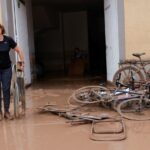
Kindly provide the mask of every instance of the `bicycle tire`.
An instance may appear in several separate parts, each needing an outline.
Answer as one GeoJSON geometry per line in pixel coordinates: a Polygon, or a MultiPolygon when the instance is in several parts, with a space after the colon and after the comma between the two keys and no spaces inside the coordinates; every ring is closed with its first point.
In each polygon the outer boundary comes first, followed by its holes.
{"type": "Polygon", "coordinates": [[[146,74],[144,74],[147,81],[149,81],[150,79],[150,63],[145,65],[146,74]]]}
{"type": "Polygon", "coordinates": [[[106,88],[101,86],[85,86],[87,87],[83,87],[75,91],[72,96],[75,101],[80,103],[87,104],[91,104],[98,103],[104,100],[103,98],[104,97],[96,94],[95,95],[95,91],[105,92],[106,95],[109,95],[109,89],[106,88]]]}
{"type": "Polygon", "coordinates": [[[23,115],[25,114],[26,103],[25,102],[25,93],[24,80],[22,77],[17,77],[17,80],[19,88],[19,101],[21,104],[20,103],[21,107],[21,109],[20,107],[21,111],[20,113],[23,115]]]}
{"type": "Polygon", "coordinates": [[[14,87],[15,87],[14,94],[14,114],[17,119],[19,116],[19,94],[18,83],[16,82],[17,83],[13,83],[15,84],[14,87]]]}
{"type": "Polygon", "coordinates": [[[115,86],[118,79],[119,78],[120,78],[119,81],[120,83],[128,87],[129,87],[133,86],[131,85],[131,81],[133,80],[132,78],[134,78],[134,82],[134,83],[136,86],[140,86],[140,83],[144,81],[144,77],[140,70],[135,67],[131,66],[126,66],[121,68],[114,74],[113,79],[113,83],[115,86]],[[133,75],[132,77],[131,74],[129,75],[129,73],[132,73],[133,75]]]}
{"type": "MultiPolygon", "coordinates": [[[[134,110],[132,107],[135,105],[133,105],[134,103],[132,102],[135,102],[137,106],[138,103],[136,102],[140,102],[140,99],[136,98],[136,99],[125,100],[120,103],[117,107],[117,112],[124,118],[128,119],[128,120],[143,121],[150,120],[150,115],[149,115],[150,113],[148,112],[145,111],[146,110],[146,108],[144,104],[143,105],[143,110],[144,112],[140,113],[142,112],[138,112],[136,107],[135,109],[134,107],[134,110]],[[146,117],[142,115],[142,113],[145,113],[143,114],[145,115],[147,112],[148,116],[148,118],[146,115],[146,117]],[[130,111],[129,107],[131,107],[131,109],[130,111]]],[[[150,110],[148,107],[147,109],[149,110],[150,110]]],[[[142,100],[145,101],[146,103],[146,100],[142,100]]]]}
{"type": "Polygon", "coordinates": [[[15,64],[12,68],[13,75],[12,77],[11,90],[13,94],[14,104],[14,115],[17,119],[18,118],[22,115],[25,115],[25,110],[26,106],[25,99],[25,88],[24,79],[24,75],[22,71],[17,70],[16,66],[15,64]]]}

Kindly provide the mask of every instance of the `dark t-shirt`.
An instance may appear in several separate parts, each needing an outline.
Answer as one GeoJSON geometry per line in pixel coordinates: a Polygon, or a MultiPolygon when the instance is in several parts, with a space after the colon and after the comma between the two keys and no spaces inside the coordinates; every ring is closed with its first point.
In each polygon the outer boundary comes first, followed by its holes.
{"type": "Polygon", "coordinates": [[[5,69],[10,67],[11,66],[11,62],[10,58],[9,53],[12,47],[13,50],[17,45],[17,44],[11,37],[7,36],[4,35],[4,40],[2,41],[0,41],[0,69],[5,69]]]}

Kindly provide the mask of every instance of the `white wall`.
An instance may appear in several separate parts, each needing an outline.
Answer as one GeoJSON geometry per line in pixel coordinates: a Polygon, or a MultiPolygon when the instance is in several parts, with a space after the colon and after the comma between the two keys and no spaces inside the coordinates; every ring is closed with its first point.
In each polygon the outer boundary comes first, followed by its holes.
{"type": "Polygon", "coordinates": [[[1,8],[1,21],[3,22],[1,22],[4,26],[7,34],[8,32],[8,23],[9,19],[8,21],[8,15],[9,13],[13,14],[14,13],[10,11],[12,10],[8,11],[7,6],[8,1],[10,4],[10,1],[0,0],[1,8]]]}
{"type": "Polygon", "coordinates": [[[106,0],[104,1],[105,3],[105,25],[106,43],[106,48],[107,66],[107,80],[112,81],[114,73],[115,73],[118,68],[118,64],[119,60],[124,58],[124,48],[125,50],[124,41],[124,13],[124,0],[106,0]]]}
{"type": "MultiPolygon", "coordinates": [[[[2,0],[0,1],[2,6],[3,6],[1,9],[2,12],[1,17],[1,22],[4,26],[6,31],[6,34],[10,36],[16,40],[16,36],[14,35],[16,35],[15,26],[14,11],[13,1],[8,0],[10,1],[8,1],[2,0]]],[[[14,51],[10,51],[10,55],[12,63],[15,63],[16,61],[16,57],[14,51]]]]}
{"type": "Polygon", "coordinates": [[[117,8],[118,12],[117,10],[118,18],[118,32],[119,36],[118,34],[119,40],[119,59],[124,60],[125,58],[125,15],[124,8],[125,10],[124,5],[124,0],[117,0],[117,8]]]}
{"type": "Polygon", "coordinates": [[[2,23],[2,4],[0,0],[0,23],[2,23]]]}
{"type": "Polygon", "coordinates": [[[26,9],[25,4],[24,6],[21,2],[20,5],[20,7],[18,7],[18,3],[17,2],[19,1],[14,1],[15,5],[15,9],[16,25],[16,30],[17,42],[19,46],[23,52],[24,53],[25,65],[25,84],[30,84],[31,82],[31,77],[30,64],[29,51],[28,34],[27,18],[26,9]]]}

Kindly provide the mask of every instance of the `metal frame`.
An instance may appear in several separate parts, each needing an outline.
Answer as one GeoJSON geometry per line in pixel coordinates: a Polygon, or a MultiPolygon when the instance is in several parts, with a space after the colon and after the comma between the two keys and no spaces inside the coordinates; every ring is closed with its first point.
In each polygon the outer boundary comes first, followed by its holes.
{"type": "Polygon", "coordinates": [[[18,69],[18,64],[19,66],[18,62],[15,66],[14,64],[12,71],[13,69],[13,73],[12,82],[11,89],[13,94],[14,110],[14,114],[15,118],[19,118],[20,116],[24,116],[25,114],[26,105],[25,102],[25,92],[24,77],[24,72],[18,69]]]}
{"type": "Polygon", "coordinates": [[[97,141],[118,141],[125,140],[127,137],[126,133],[126,129],[124,121],[121,119],[112,119],[114,118],[106,120],[98,121],[93,121],[91,129],[91,133],[89,138],[92,140],[97,141]],[[96,124],[98,123],[102,124],[100,123],[105,123],[107,122],[114,123],[118,122],[117,123],[121,124],[121,130],[114,132],[114,130],[112,131],[111,132],[108,128],[108,131],[102,132],[96,132],[95,127],[96,124]],[[106,137],[109,136],[108,138],[106,137]]]}

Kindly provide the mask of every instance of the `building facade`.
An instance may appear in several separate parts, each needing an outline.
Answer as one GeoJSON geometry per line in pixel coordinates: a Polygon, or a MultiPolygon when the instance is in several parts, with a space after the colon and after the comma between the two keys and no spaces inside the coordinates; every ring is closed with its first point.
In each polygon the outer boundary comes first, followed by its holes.
{"type": "MultiPolygon", "coordinates": [[[[105,27],[106,50],[107,70],[107,80],[111,81],[113,76],[115,72],[118,68],[118,63],[120,59],[124,59],[133,58],[132,53],[137,52],[135,53],[146,52],[145,59],[150,59],[150,26],[149,16],[150,14],[150,1],[148,0],[108,0],[104,0],[105,27]]],[[[34,41],[33,24],[32,13],[31,0],[25,0],[27,1],[19,0],[0,0],[0,22],[5,25],[7,34],[11,36],[18,42],[20,47],[23,51],[25,55],[25,80],[26,84],[30,84],[32,81],[32,73],[34,70],[34,57],[35,53],[34,46],[34,41]]],[[[12,61],[14,62],[18,59],[12,52],[12,61]]]]}

